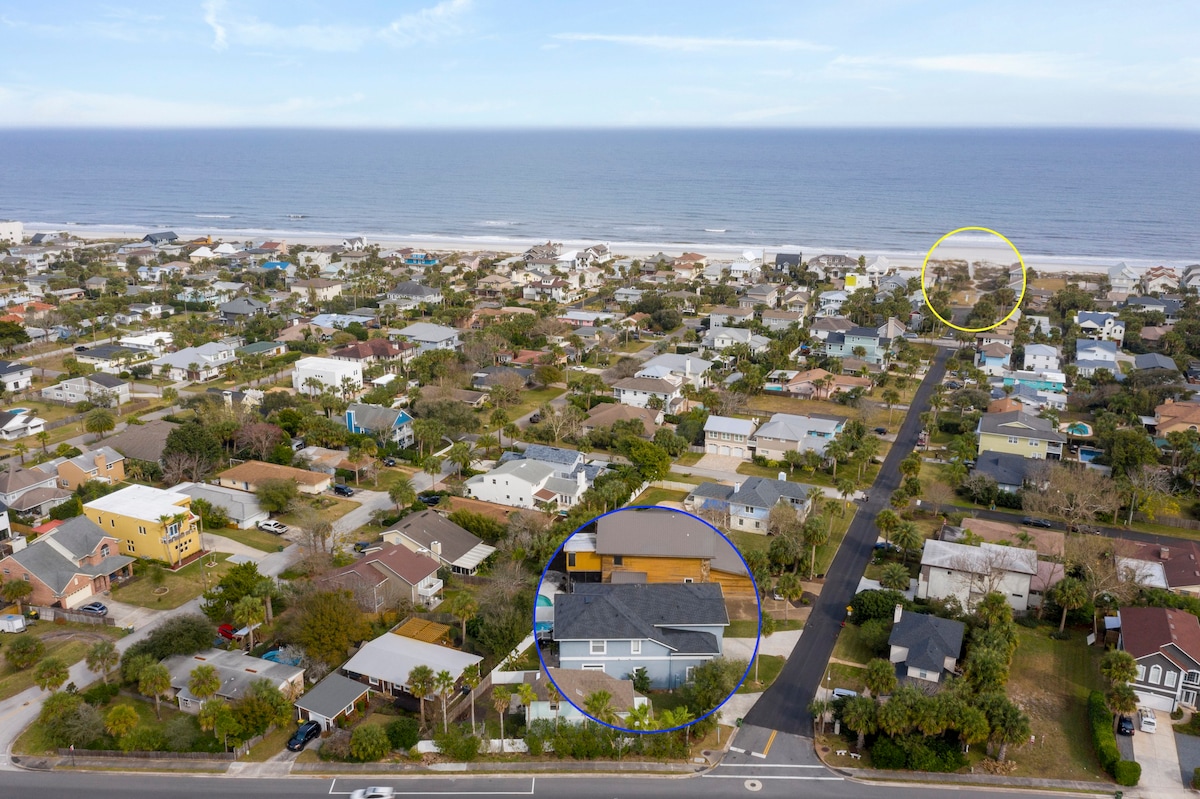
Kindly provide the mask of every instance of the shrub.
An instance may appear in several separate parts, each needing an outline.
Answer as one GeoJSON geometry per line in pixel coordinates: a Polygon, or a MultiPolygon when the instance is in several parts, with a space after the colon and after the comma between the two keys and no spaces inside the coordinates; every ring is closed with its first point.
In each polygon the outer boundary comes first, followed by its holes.
{"type": "Polygon", "coordinates": [[[873,619],[861,625],[859,638],[862,644],[874,654],[878,655],[888,651],[888,641],[891,631],[891,623],[883,619],[873,619]]]}
{"type": "Polygon", "coordinates": [[[419,731],[419,724],[417,720],[409,717],[400,717],[389,722],[384,728],[392,748],[401,751],[407,751],[417,744],[420,738],[419,731]]]}
{"type": "Polygon", "coordinates": [[[455,762],[469,762],[475,760],[480,751],[481,740],[470,732],[469,725],[451,725],[447,731],[435,736],[434,741],[441,753],[455,762]]]}
{"type": "Polygon", "coordinates": [[[1068,630],[1061,631],[1055,630],[1050,633],[1050,637],[1055,640],[1070,640],[1071,636],[1071,632],[1068,630]]]}
{"type": "Polygon", "coordinates": [[[851,618],[854,623],[861,625],[873,619],[889,620],[893,617],[895,605],[900,605],[908,608],[909,604],[902,593],[890,590],[867,590],[856,594],[850,605],[852,609],[851,618]]]}
{"type": "Polygon", "coordinates": [[[124,752],[149,751],[163,751],[167,750],[167,744],[162,732],[154,727],[139,726],[119,741],[119,748],[124,752]]]}
{"type": "Polygon", "coordinates": [[[1118,785],[1125,786],[1134,786],[1138,784],[1141,774],[1141,766],[1138,762],[1129,760],[1120,760],[1116,765],[1114,778],[1118,785]]]}
{"type": "Polygon", "coordinates": [[[350,753],[357,762],[369,762],[378,761],[388,753],[391,747],[389,737],[382,726],[371,724],[373,725],[360,725],[352,733],[349,744],[350,753]]]}
{"type": "Polygon", "coordinates": [[[1094,745],[1098,759],[1106,772],[1115,776],[1115,770],[1120,758],[1113,727],[1113,719],[1112,714],[1106,704],[1102,692],[1094,691],[1089,694],[1087,705],[1089,722],[1094,745]]]}
{"type": "Polygon", "coordinates": [[[1194,769],[1191,788],[1196,789],[1200,789],[1200,766],[1194,769]]]}
{"type": "Polygon", "coordinates": [[[99,683],[84,691],[80,694],[84,701],[94,706],[100,707],[106,705],[116,697],[120,689],[118,684],[109,684],[99,683]]]}
{"type": "Polygon", "coordinates": [[[1183,711],[1181,707],[1176,707],[1170,714],[1170,718],[1173,720],[1181,720],[1183,717],[1183,711]]]}
{"type": "Polygon", "coordinates": [[[885,736],[879,736],[870,749],[871,760],[873,768],[895,770],[904,768],[907,762],[907,754],[892,738],[885,736]]]}
{"type": "Polygon", "coordinates": [[[40,639],[28,635],[19,639],[8,648],[5,653],[6,660],[13,669],[21,671],[30,669],[41,659],[45,651],[45,646],[40,639]]]}
{"type": "Polygon", "coordinates": [[[340,730],[331,734],[322,744],[318,752],[319,757],[323,760],[348,761],[350,757],[350,734],[340,730]]]}

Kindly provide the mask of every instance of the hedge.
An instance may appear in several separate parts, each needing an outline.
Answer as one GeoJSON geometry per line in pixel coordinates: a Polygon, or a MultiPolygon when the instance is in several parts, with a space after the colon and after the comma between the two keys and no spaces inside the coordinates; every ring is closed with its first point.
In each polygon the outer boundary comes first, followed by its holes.
{"type": "Polygon", "coordinates": [[[1098,691],[1094,691],[1089,694],[1088,701],[1088,716],[1094,745],[1098,759],[1106,772],[1115,776],[1117,765],[1121,760],[1113,728],[1113,719],[1112,714],[1105,702],[1103,694],[1098,691]]]}
{"type": "Polygon", "coordinates": [[[1142,770],[1140,764],[1135,761],[1127,760],[1121,760],[1116,765],[1114,777],[1118,785],[1125,786],[1136,786],[1139,782],[1142,770]]]}

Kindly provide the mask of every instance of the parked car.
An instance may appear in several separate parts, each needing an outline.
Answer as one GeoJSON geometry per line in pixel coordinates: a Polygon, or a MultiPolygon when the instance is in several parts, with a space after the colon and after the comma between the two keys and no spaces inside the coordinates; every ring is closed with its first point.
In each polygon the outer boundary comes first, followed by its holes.
{"type": "Polygon", "coordinates": [[[307,743],[320,735],[321,727],[319,723],[315,721],[307,721],[302,724],[288,741],[287,746],[287,750],[298,752],[304,749],[307,743]]]}
{"type": "Polygon", "coordinates": [[[1029,517],[1024,517],[1022,520],[1022,524],[1030,527],[1034,527],[1046,529],[1050,529],[1053,526],[1051,522],[1045,519],[1029,517]]]}
{"type": "Polygon", "coordinates": [[[839,688],[835,688],[832,693],[835,699],[840,698],[853,698],[858,696],[858,693],[849,689],[839,688]]]}
{"type": "Polygon", "coordinates": [[[541,420],[541,414],[536,412],[529,417],[529,423],[534,424],[538,424],[541,420]]]}
{"type": "Polygon", "coordinates": [[[292,447],[295,452],[306,447],[306,443],[304,439],[300,438],[292,438],[292,447]]]}
{"type": "Polygon", "coordinates": [[[277,535],[283,535],[289,531],[289,527],[281,522],[270,520],[257,522],[257,528],[262,531],[277,535]]]}
{"type": "Polygon", "coordinates": [[[79,611],[83,613],[102,617],[107,616],[108,610],[106,606],[100,602],[93,602],[79,608],[79,611]]]}
{"type": "Polygon", "coordinates": [[[876,427],[873,432],[879,435],[886,435],[888,432],[887,428],[883,427],[876,427]]]}
{"type": "Polygon", "coordinates": [[[428,506],[433,506],[439,504],[443,496],[439,494],[422,494],[417,497],[419,501],[428,506]]]}
{"type": "Polygon", "coordinates": [[[383,464],[388,467],[393,467],[397,465],[397,460],[391,456],[383,458],[383,464]]]}
{"type": "Polygon", "coordinates": [[[74,347],[74,352],[80,353],[88,351],[88,347],[81,345],[74,347]]]}
{"type": "Polygon", "coordinates": [[[1134,735],[1134,723],[1130,717],[1122,715],[1118,721],[1118,734],[1130,736],[1134,735]]]}
{"type": "Polygon", "coordinates": [[[349,497],[354,495],[355,493],[354,489],[344,484],[336,484],[333,488],[333,493],[338,496],[349,497]]]}
{"type": "Polygon", "coordinates": [[[218,635],[225,640],[233,640],[236,636],[236,628],[230,624],[223,624],[218,627],[218,635]]]}
{"type": "Polygon", "coordinates": [[[891,552],[899,552],[901,548],[891,542],[879,541],[875,543],[874,548],[876,551],[891,552]]]}
{"type": "Polygon", "coordinates": [[[1141,708],[1138,710],[1139,726],[1141,731],[1149,733],[1156,733],[1156,716],[1153,710],[1148,708],[1141,708]]]}

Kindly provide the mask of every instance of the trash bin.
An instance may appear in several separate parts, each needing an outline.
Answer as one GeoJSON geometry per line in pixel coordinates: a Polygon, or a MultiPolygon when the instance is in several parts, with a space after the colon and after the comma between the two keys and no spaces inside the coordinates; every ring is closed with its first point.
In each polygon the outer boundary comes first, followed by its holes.
{"type": "Polygon", "coordinates": [[[284,545],[278,545],[277,547],[277,551],[280,552],[284,551],[285,548],[284,545]]]}

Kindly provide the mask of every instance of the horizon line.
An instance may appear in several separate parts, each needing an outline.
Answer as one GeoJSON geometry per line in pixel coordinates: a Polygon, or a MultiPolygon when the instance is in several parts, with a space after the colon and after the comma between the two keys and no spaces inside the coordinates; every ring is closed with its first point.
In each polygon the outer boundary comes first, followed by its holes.
{"type": "Polygon", "coordinates": [[[106,125],[0,124],[0,133],[51,131],[59,132],[98,131],[174,132],[183,131],[271,131],[324,132],[329,131],[397,133],[446,132],[683,132],[739,131],[744,132],[795,132],[840,131],[871,132],[884,131],[940,132],[989,131],[1147,132],[1164,133],[1200,133],[1200,126],[1095,125],[1045,124],[993,124],[945,125],[943,124],[887,124],[865,125],[842,124],[786,125],[482,125],[437,125],[423,126],[377,125],[106,125]]]}

